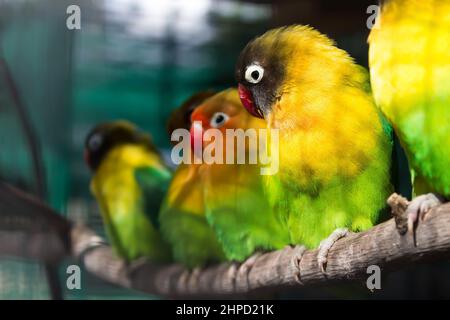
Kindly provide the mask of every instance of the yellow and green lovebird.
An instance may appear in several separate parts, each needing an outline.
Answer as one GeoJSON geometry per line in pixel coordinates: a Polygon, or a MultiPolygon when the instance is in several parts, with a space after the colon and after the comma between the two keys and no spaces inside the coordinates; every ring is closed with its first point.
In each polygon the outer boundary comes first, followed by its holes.
{"type": "Polygon", "coordinates": [[[153,144],[149,135],[145,134],[129,122],[123,121],[115,121],[101,124],[95,127],[86,138],[85,149],[85,161],[94,173],[91,183],[91,190],[98,201],[107,235],[117,255],[127,261],[131,261],[138,258],[147,258],[153,261],[162,262],[171,260],[171,250],[161,236],[158,230],[158,214],[161,202],[169,183],[171,175],[153,144]]]}
{"type": "MultiPolygon", "coordinates": [[[[179,262],[189,268],[199,267],[208,263],[224,261],[225,257],[221,246],[213,230],[206,221],[204,198],[204,184],[200,175],[200,164],[193,164],[193,156],[191,153],[191,163],[180,163],[174,174],[160,212],[161,231],[163,235],[171,245],[175,261],[179,262]]],[[[195,109],[208,98],[215,94],[211,92],[201,92],[192,96],[173,112],[168,122],[168,132],[170,136],[177,129],[189,130],[191,126],[190,116],[195,109]]]]}
{"type": "Polygon", "coordinates": [[[450,0],[394,0],[385,2],[369,38],[370,47],[369,58],[373,90],[375,99],[388,119],[390,120],[406,151],[414,180],[414,192],[417,197],[410,204],[407,210],[408,216],[408,229],[412,230],[419,217],[423,218],[428,210],[444,201],[450,197],[450,37],[450,0]]]}
{"type": "Polygon", "coordinates": [[[329,38],[308,26],[295,25],[272,30],[250,42],[242,51],[236,66],[236,76],[242,103],[252,115],[265,119],[269,129],[279,129],[279,173],[268,178],[265,191],[271,195],[271,201],[288,225],[291,243],[313,248],[320,244],[318,262],[323,272],[326,264],[328,251],[336,240],[346,235],[348,231],[363,231],[374,225],[392,189],[390,182],[390,170],[392,143],[392,130],[375,105],[371,94],[368,74],[364,68],[357,65],[345,51],[337,48],[329,38]],[[320,242],[328,236],[327,241],[320,242]]]}
{"type": "Polygon", "coordinates": [[[289,235],[286,227],[271,208],[264,192],[263,179],[257,157],[259,129],[265,129],[266,125],[264,121],[250,116],[240,102],[238,93],[236,89],[228,89],[207,100],[192,112],[191,120],[193,124],[191,128],[192,141],[203,146],[203,159],[204,163],[200,165],[200,172],[204,185],[204,199],[207,218],[222,246],[228,260],[243,261],[257,251],[279,249],[289,244],[289,235]],[[240,146],[236,134],[240,132],[245,135],[240,146]],[[210,149],[215,161],[205,158],[210,154],[206,151],[210,149]],[[211,139],[207,138],[213,130],[218,135],[211,139]],[[250,164],[250,154],[254,156],[254,161],[250,164]],[[245,161],[237,161],[241,156],[245,156],[245,161]]]}

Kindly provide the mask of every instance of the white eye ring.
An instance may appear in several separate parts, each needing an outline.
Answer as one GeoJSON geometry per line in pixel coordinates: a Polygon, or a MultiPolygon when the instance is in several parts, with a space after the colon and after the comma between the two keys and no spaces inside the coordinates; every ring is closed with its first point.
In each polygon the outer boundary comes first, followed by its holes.
{"type": "Polygon", "coordinates": [[[94,134],[89,140],[89,147],[90,149],[95,151],[96,150],[101,146],[102,141],[102,137],[98,134],[94,134]]]}
{"type": "Polygon", "coordinates": [[[215,128],[219,128],[223,126],[229,119],[229,117],[226,113],[220,112],[216,112],[211,119],[210,123],[211,127],[215,128]]]}
{"type": "Polygon", "coordinates": [[[248,66],[245,72],[245,79],[250,83],[255,84],[259,83],[262,79],[264,74],[264,68],[257,64],[253,64],[249,66],[248,66]]]}

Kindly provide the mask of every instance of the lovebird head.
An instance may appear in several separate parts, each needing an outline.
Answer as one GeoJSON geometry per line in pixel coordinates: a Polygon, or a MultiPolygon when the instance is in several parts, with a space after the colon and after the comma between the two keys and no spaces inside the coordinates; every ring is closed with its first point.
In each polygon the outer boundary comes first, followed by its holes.
{"type": "Polygon", "coordinates": [[[267,119],[271,115],[286,124],[301,118],[302,107],[320,99],[324,96],[339,95],[339,89],[346,85],[367,80],[367,78],[361,75],[361,67],[357,66],[346,52],[336,47],[332,40],[309,26],[294,25],[271,30],[249,42],[239,56],[235,71],[235,76],[238,84],[240,99],[249,113],[256,117],[267,119]]]}
{"type": "Polygon", "coordinates": [[[84,152],[85,162],[91,170],[95,172],[107,154],[115,148],[126,144],[139,145],[153,152],[158,153],[158,152],[149,135],[144,133],[131,123],[123,120],[102,123],[93,128],[85,139],[85,147],[84,152]]]}
{"type": "Polygon", "coordinates": [[[220,131],[224,138],[228,129],[241,129],[246,130],[251,128],[256,129],[261,128],[265,128],[265,122],[261,120],[256,119],[246,112],[239,98],[238,91],[235,89],[227,89],[204,101],[204,103],[197,107],[191,115],[191,146],[193,146],[195,142],[205,146],[209,143],[204,141],[203,133],[210,129],[216,129],[220,131]]]}

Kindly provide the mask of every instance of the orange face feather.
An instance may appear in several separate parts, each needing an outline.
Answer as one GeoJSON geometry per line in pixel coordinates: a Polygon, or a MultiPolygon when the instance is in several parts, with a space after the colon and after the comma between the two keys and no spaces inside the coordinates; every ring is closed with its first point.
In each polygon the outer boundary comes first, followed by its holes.
{"type": "Polygon", "coordinates": [[[250,152],[256,152],[253,145],[246,138],[245,150],[237,150],[239,144],[235,143],[231,144],[230,138],[235,140],[235,136],[227,135],[227,131],[242,130],[246,132],[255,132],[256,139],[260,138],[260,129],[266,129],[266,121],[251,116],[241,104],[237,89],[228,89],[207,100],[193,112],[191,119],[193,123],[198,122],[197,126],[201,126],[201,134],[194,134],[194,140],[200,139],[205,150],[216,141],[203,141],[203,137],[207,134],[208,130],[217,129],[223,138],[221,143],[216,146],[222,148],[223,164],[201,164],[199,169],[204,185],[205,204],[207,218],[223,247],[228,259],[241,261],[250,256],[256,249],[279,249],[289,243],[287,230],[273,214],[263,190],[263,177],[260,173],[260,164],[249,164],[250,152]],[[236,163],[237,152],[245,152],[246,162],[241,164],[236,163]],[[234,153],[233,163],[226,163],[226,155],[230,153],[232,144],[234,148],[234,153]],[[247,131],[251,129],[256,131],[247,131]]]}
{"type": "Polygon", "coordinates": [[[191,118],[192,125],[191,128],[191,147],[195,145],[200,145],[204,148],[214,141],[205,141],[204,134],[207,130],[215,129],[219,131],[224,138],[222,142],[224,161],[227,153],[227,145],[226,136],[227,130],[241,129],[245,130],[250,129],[262,129],[266,127],[266,124],[263,120],[257,119],[248,114],[241,104],[237,91],[234,89],[228,89],[207,100],[192,113],[191,118]]]}

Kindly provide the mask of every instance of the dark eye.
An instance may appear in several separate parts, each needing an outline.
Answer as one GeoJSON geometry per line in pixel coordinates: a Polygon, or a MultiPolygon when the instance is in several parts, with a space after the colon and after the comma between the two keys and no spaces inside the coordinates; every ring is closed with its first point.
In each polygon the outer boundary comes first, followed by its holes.
{"type": "Polygon", "coordinates": [[[259,83],[262,79],[264,74],[264,68],[257,64],[253,64],[249,66],[248,66],[245,73],[245,80],[249,82],[255,84],[259,83]]]}
{"type": "Polygon", "coordinates": [[[93,151],[95,151],[99,149],[102,143],[102,137],[98,134],[94,134],[89,140],[88,145],[89,149],[93,151]]]}
{"type": "Polygon", "coordinates": [[[222,112],[216,112],[211,119],[210,123],[211,127],[215,128],[219,128],[225,124],[228,121],[229,117],[228,115],[222,112]]]}

